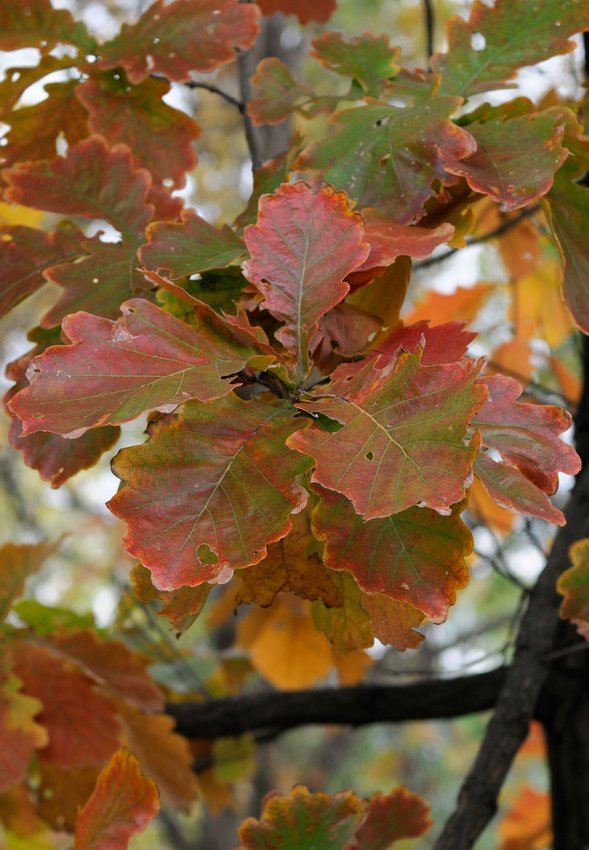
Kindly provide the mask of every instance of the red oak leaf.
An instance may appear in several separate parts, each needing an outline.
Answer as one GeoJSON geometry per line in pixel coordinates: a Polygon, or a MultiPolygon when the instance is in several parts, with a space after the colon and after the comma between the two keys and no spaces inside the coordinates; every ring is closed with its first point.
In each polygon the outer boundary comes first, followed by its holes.
{"type": "Polygon", "coordinates": [[[372,359],[358,367],[345,365],[336,370],[331,383],[317,390],[313,398],[299,402],[296,406],[312,414],[323,414],[344,426],[335,431],[325,431],[318,425],[293,435],[288,442],[290,446],[313,457],[316,465],[312,480],[351,499],[357,511],[366,519],[385,517],[421,503],[444,512],[463,498],[466,481],[471,474],[476,449],[465,444],[466,428],[487,397],[483,386],[473,386],[473,380],[483,364],[483,360],[464,360],[460,363],[426,366],[420,365],[421,353],[419,349],[414,355],[402,352],[376,363],[372,359]]]}
{"type": "Polygon", "coordinates": [[[9,402],[9,409],[23,420],[23,436],[42,430],[71,437],[80,435],[89,428],[128,421],[148,409],[175,406],[192,398],[211,400],[231,392],[233,385],[223,377],[235,374],[249,361],[259,356],[253,335],[249,347],[241,342],[238,334],[208,306],[200,305],[195,327],[175,318],[147,301],[136,299],[121,305],[122,318],[115,322],[84,313],[69,315],[63,322],[64,333],[73,344],[52,347],[33,360],[26,372],[31,384],[9,402]]]}
{"type": "Polygon", "coordinates": [[[125,540],[127,550],[151,570],[154,584],[159,589],[170,590],[227,577],[230,570],[255,564],[265,558],[267,545],[284,537],[291,529],[290,513],[304,504],[305,494],[295,482],[295,476],[307,468],[308,463],[284,446],[285,439],[302,425],[285,405],[253,400],[245,402],[232,395],[207,404],[188,403],[180,414],[163,417],[152,425],[148,444],[121,450],[112,467],[125,485],[107,505],[114,514],[127,522],[128,530],[125,540]]]}
{"type": "Polygon", "coordinates": [[[243,234],[252,258],[244,264],[244,274],[264,296],[263,307],[286,324],[276,336],[297,359],[299,375],[303,379],[308,370],[308,354],[309,340],[320,317],[342,300],[350,288],[342,279],[365,260],[370,248],[363,242],[363,226],[361,217],[353,213],[344,194],[339,194],[327,186],[315,191],[303,182],[292,185],[284,184],[271,196],[262,196],[259,206],[258,224],[248,226],[243,234]]]}
{"type": "Polygon", "coordinates": [[[156,0],[134,25],[124,24],[115,38],[101,46],[99,67],[106,69],[120,66],[124,68],[130,81],[136,85],[154,73],[163,74],[168,80],[182,82],[190,81],[190,71],[208,72],[236,58],[236,49],[247,50],[253,43],[258,31],[259,8],[254,4],[240,3],[236,0],[180,0],[167,4],[162,0],[156,0]]]}

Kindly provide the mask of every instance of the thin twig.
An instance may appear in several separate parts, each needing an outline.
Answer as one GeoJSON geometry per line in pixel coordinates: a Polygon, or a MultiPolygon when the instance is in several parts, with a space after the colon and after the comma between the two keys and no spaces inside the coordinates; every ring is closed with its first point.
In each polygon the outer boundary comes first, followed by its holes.
{"type": "MultiPolygon", "coordinates": [[[[540,204],[536,204],[522,210],[519,214],[511,218],[507,219],[498,226],[487,233],[480,236],[471,238],[466,240],[466,248],[485,243],[504,234],[510,230],[523,220],[535,215],[540,209],[540,204]]],[[[413,265],[414,270],[426,268],[444,261],[464,249],[462,248],[451,248],[444,253],[418,262],[413,265]]]]}
{"type": "Polygon", "coordinates": [[[246,139],[252,163],[252,169],[254,172],[262,166],[263,162],[263,158],[260,139],[257,131],[247,111],[247,103],[252,99],[251,78],[254,72],[254,58],[253,51],[254,47],[250,49],[239,54],[238,59],[238,70],[241,100],[244,105],[242,113],[246,139]]]}
{"type": "MultiPolygon", "coordinates": [[[[242,113],[244,112],[244,103],[240,100],[214,84],[195,80],[191,80],[183,83],[184,86],[189,89],[202,89],[210,92],[216,94],[235,107],[242,113]]],[[[152,74],[151,77],[162,81],[169,82],[169,80],[165,76],[157,74],[152,74]]]]}
{"type": "Polygon", "coordinates": [[[423,5],[425,21],[426,39],[426,44],[427,60],[429,61],[434,51],[435,31],[435,21],[432,0],[423,0],[423,5]]]}

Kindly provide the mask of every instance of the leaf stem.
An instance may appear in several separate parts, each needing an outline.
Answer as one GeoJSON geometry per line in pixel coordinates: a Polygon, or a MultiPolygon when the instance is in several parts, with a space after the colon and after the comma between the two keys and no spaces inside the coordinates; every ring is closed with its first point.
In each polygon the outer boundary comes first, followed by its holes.
{"type": "Polygon", "coordinates": [[[428,63],[434,51],[435,27],[435,20],[432,0],[423,0],[423,6],[425,22],[426,40],[426,50],[428,63]]]}

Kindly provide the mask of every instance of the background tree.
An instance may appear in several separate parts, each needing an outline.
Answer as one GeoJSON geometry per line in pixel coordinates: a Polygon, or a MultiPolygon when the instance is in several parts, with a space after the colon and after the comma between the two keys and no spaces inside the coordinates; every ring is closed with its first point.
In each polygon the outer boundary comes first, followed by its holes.
{"type": "MultiPolygon", "coordinates": [[[[69,846],[121,848],[155,816],[171,847],[235,847],[235,825],[249,814],[238,835],[242,847],[383,848],[425,833],[433,815],[436,848],[471,848],[492,817],[508,773],[527,736],[500,831],[502,847],[582,848],[589,842],[586,664],[587,480],[581,473],[587,451],[586,331],[589,327],[586,175],[589,165],[577,34],[589,28],[587,0],[379,6],[281,0],[249,3],[178,0],[133,6],[82,3],[68,11],[43,0],[6,0],[0,10],[0,47],[7,58],[0,90],[3,172],[0,305],[4,318],[10,448],[1,460],[5,512],[14,520],[0,563],[3,660],[0,669],[0,809],[6,846],[69,846]],[[493,709],[489,723],[456,721],[450,732],[417,723],[493,709]],[[99,509],[98,489],[127,528],[121,548],[119,526],[99,509]],[[561,473],[577,477],[565,507],[556,491],[561,473]],[[550,772],[550,803],[534,767],[546,756],[550,772]],[[39,490],[13,450],[58,493],[39,490]],[[468,746],[478,753],[453,803],[468,746]],[[441,783],[419,768],[430,745],[441,783]],[[370,726],[363,738],[331,729],[334,725],[370,726]],[[185,820],[199,791],[210,809],[185,820]],[[118,444],[112,470],[122,482],[117,494],[105,467],[118,444]],[[574,412],[576,451],[563,438],[574,412]],[[528,70],[548,59],[561,63],[552,72],[528,70]],[[95,595],[93,618],[78,588],[95,595]],[[383,733],[375,724],[416,723],[383,733]],[[330,726],[302,736],[298,726],[330,726]],[[261,802],[273,786],[285,793],[261,802]]],[[[133,841],[159,844],[152,827],[133,841]]]]}

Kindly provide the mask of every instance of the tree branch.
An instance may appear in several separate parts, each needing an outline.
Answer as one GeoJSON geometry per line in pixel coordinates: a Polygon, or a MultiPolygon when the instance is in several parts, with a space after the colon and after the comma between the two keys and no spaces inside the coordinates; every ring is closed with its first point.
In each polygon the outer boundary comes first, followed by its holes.
{"type": "Polygon", "coordinates": [[[257,131],[247,111],[247,102],[252,99],[251,78],[254,72],[254,58],[253,47],[248,50],[239,54],[237,62],[240,88],[240,95],[243,106],[242,114],[246,139],[252,163],[252,170],[256,171],[263,165],[263,158],[260,139],[257,131]]]}
{"type": "MultiPolygon", "coordinates": [[[[541,209],[540,204],[534,204],[533,206],[527,207],[521,211],[518,215],[507,219],[494,229],[480,236],[469,239],[467,239],[465,247],[470,247],[484,243],[502,235],[510,230],[523,220],[535,215],[541,209]]],[[[451,248],[444,253],[421,261],[413,264],[413,270],[420,270],[442,262],[464,249],[462,248],[451,248]]]]}
{"type": "Polygon", "coordinates": [[[423,0],[423,6],[425,22],[426,40],[426,51],[428,62],[434,51],[435,29],[435,21],[432,0],[423,0]]]}
{"type": "Polygon", "coordinates": [[[499,668],[490,672],[447,680],[426,680],[406,685],[369,685],[346,688],[248,694],[237,697],[203,702],[186,702],[168,704],[166,711],[176,720],[176,732],[188,738],[215,738],[240,735],[244,732],[269,732],[274,735],[306,724],[337,724],[357,726],[380,722],[401,722],[413,720],[452,718],[492,708],[506,673],[505,668],[499,668]]]}

